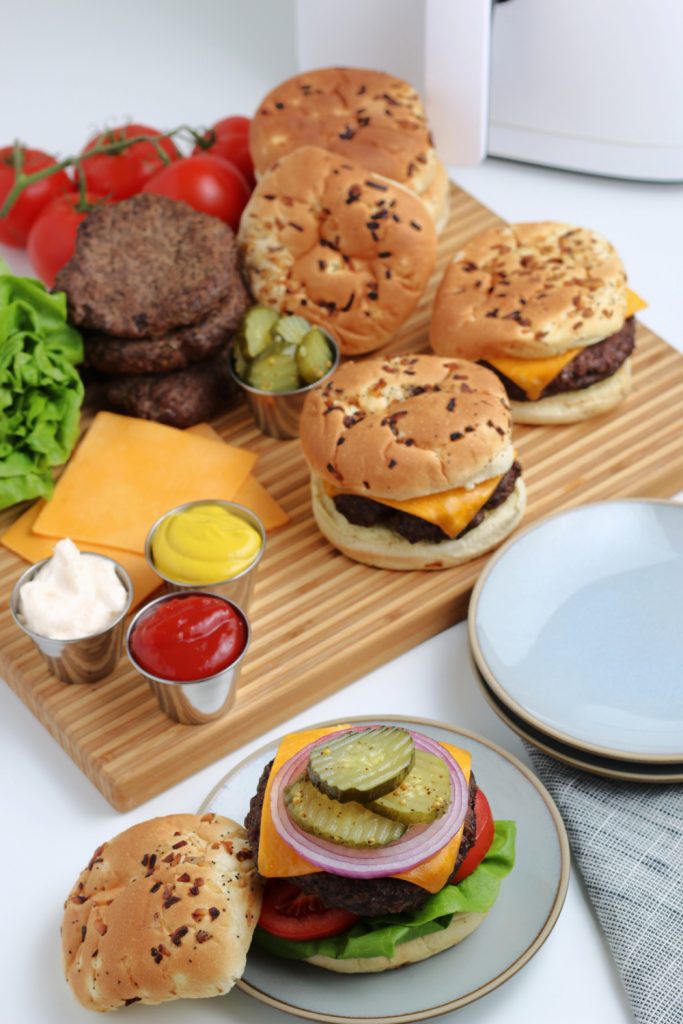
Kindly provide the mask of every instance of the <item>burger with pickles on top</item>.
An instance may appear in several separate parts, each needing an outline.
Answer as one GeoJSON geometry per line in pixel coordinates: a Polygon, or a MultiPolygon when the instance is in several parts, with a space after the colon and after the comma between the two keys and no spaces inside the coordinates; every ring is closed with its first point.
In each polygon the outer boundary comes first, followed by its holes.
{"type": "Polygon", "coordinates": [[[257,944],[275,954],[343,973],[376,972],[423,960],[458,943],[480,925],[496,899],[501,879],[512,869],[514,858],[514,822],[493,820],[486,798],[475,782],[469,752],[403,727],[379,724],[329,727],[289,735],[282,741],[274,761],[265,767],[245,822],[260,874],[265,881],[263,907],[255,935],[257,944]]]}

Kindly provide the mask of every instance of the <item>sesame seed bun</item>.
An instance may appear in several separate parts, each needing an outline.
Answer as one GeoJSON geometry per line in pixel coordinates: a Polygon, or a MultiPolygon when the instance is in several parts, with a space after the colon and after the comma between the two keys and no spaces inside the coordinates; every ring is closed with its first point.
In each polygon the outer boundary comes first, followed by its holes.
{"type": "Polygon", "coordinates": [[[626,277],[622,262],[612,245],[596,232],[556,222],[540,222],[497,227],[476,235],[454,256],[437,291],[430,331],[432,349],[442,355],[455,355],[475,360],[505,356],[528,359],[551,357],[575,347],[589,346],[617,332],[624,323],[626,308],[626,277]]]}
{"type": "Polygon", "coordinates": [[[278,160],[299,147],[311,145],[318,146],[384,176],[404,184],[422,196],[433,183],[439,164],[420,97],[409,84],[392,75],[377,71],[331,67],[301,73],[280,84],[265,97],[251,121],[250,134],[250,149],[257,175],[262,174],[278,160]]]}
{"type": "Polygon", "coordinates": [[[464,360],[425,355],[412,355],[345,363],[323,388],[314,389],[306,398],[300,421],[300,437],[303,451],[312,473],[338,487],[344,487],[372,497],[402,500],[471,485],[508,471],[513,461],[510,412],[504,386],[491,371],[464,360]]]}
{"type": "Polygon", "coordinates": [[[455,913],[447,927],[398,945],[393,957],[372,957],[340,959],[319,955],[308,958],[307,962],[338,973],[375,973],[396,968],[423,960],[452,947],[460,942],[475,930],[488,915],[479,913],[455,913]]]}
{"type": "Polygon", "coordinates": [[[147,820],[131,827],[97,849],[66,899],[62,929],[62,947],[65,975],[77,999],[89,1010],[108,1011],[135,1002],[156,1004],[180,997],[206,997],[226,993],[242,974],[261,904],[261,884],[244,828],[229,819],[212,814],[201,815],[181,814],[147,820]]]}
{"type": "Polygon", "coordinates": [[[526,507],[526,489],[521,476],[517,479],[513,492],[503,503],[487,514],[480,525],[475,527],[459,538],[437,542],[420,541],[412,543],[393,531],[383,526],[356,526],[339,513],[319,477],[311,476],[312,508],[318,527],[331,544],[349,558],[375,567],[396,570],[439,570],[453,567],[476,558],[500,544],[521,521],[526,507]]]}
{"type": "Polygon", "coordinates": [[[286,156],[261,178],[242,216],[239,237],[245,271],[255,300],[283,312],[296,313],[328,330],[338,342],[343,354],[363,354],[382,346],[410,315],[429,279],[436,257],[435,227],[424,204],[412,191],[320,148],[305,147],[286,156]]]}

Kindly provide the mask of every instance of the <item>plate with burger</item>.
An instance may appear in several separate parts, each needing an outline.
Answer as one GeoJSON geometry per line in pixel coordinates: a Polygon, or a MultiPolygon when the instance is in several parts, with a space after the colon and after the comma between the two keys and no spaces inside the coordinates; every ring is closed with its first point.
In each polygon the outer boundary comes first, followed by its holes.
{"type": "Polygon", "coordinates": [[[570,859],[566,832],[555,805],[535,776],[511,755],[479,736],[430,720],[384,716],[323,723],[286,735],[258,750],[233,768],[209,795],[201,810],[243,818],[265,887],[262,911],[239,987],[266,1004],[307,1019],[336,1022],[408,1022],[427,1019],[465,1005],[501,985],[530,959],[553,929],[566,896],[570,859]]]}

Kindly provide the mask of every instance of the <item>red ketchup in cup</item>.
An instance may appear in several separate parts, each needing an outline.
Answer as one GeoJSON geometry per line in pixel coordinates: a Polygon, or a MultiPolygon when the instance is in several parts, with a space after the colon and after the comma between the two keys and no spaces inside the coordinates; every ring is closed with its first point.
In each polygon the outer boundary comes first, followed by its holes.
{"type": "Polygon", "coordinates": [[[129,640],[131,653],[143,671],[158,678],[178,682],[194,681],[212,676],[223,671],[239,658],[246,646],[248,630],[245,619],[235,607],[221,598],[208,594],[190,594],[175,597],[160,603],[147,614],[142,614],[135,625],[129,640]]]}

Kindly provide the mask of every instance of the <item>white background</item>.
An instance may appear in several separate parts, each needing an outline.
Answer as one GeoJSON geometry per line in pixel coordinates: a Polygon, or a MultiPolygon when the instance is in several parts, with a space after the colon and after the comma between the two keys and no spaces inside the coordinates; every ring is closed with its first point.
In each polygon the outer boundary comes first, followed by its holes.
{"type": "MultiPolygon", "coordinates": [[[[233,113],[251,113],[265,92],[296,69],[292,0],[239,2],[158,0],[69,0],[22,3],[5,0],[2,13],[3,57],[0,66],[0,145],[18,138],[28,144],[63,154],[79,149],[94,129],[130,118],[162,129],[181,123],[206,124],[233,113]]],[[[127,815],[115,812],[13,694],[4,685],[0,689],[0,777],[3,829],[0,858],[4,910],[0,941],[4,1021],[63,1024],[93,1019],[74,1002],[61,977],[58,934],[62,901],[95,846],[132,823],[157,814],[194,810],[229,766],[282,730],[274,730],[127,815]]],[[[509,220],[550,218],[594,227],[612,239],[624,258],[633,287],[650,302],[643,320],[683,351],[680,307],[682,260],[679,246],[683,221],[683,186],[625,183],[489,160],[478,168],[452,169],[453,179],[509,220]]],[[[545,946],[519,974],[485,999],[445,1018],[461,1024],[575,1024],[577,1019],[613,1024],[633,1021],[618,978],[577,876],[573,873],[565,909],[545,946]]],[[[465,627],[460,624],[293,719],[286,728],[346,715],[400,713],[436,718],[480,733],[526,759],[521,745],[481,699],[469,665],[465,627]]],[[[223,999],[171,1004],[161,1009],[133,1006],[125,1011],[125,1021],[285,1022],[289,1018],[234,992],[223,999]]],[[[4,250],[18,272],[29,271],[21,253],[4,250]]],[[[329,8],[331,30],[344,5],[320,0],[329,8]]]]}

